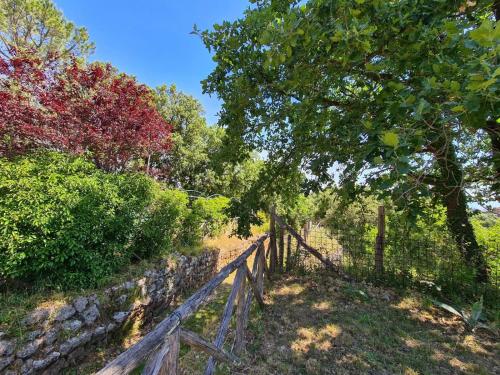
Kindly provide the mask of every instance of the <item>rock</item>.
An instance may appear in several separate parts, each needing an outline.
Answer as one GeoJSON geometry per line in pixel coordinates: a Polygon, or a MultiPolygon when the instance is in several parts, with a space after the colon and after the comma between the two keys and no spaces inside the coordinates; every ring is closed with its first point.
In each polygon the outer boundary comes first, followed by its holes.
{"type": "Polygon", "coordinates": [[[47,345],[51,345],[52,344],[57,340],[58,332],[56,329],[52,329],[48,331],[47,332],[43,338],[43,339],[47,345]]]}
{"type": "Polygon", "coordinates": [[[59,358],[55,363],[51,365],[41,373],[44,375],[48,375],[65,374],[64,369],[69,366],[65,358],[61,357],[59,357],[59,358]]]}
{"type": "Polygon", "coordinates": [[[135,286],[135,282],[133,281],[128,281],[124,283],[123,282],[122,286],[124,289],[129,290],[133,289],[135,286]]]}
{"type": "Polygon", "coordinates": [[[16,355],[19,358],[24,359],[29,357],[33,355],[38,349],[41,343],[40,341],[35,341],[29,343],[24,347],[17,352],[16,355]]]}
{"type": "Polygon", "coordinates": [[[121,311],[114,314],[113,315],[113,321],[114,319],[117,323],[121,323],[128,317],[129,313],[128,311],[121,311]]]}
{"type": "Polygon", "coordinates": [[[22,322],[26,325],[33,325],[40,322],[45,320],[49,317],[50,313],[51,312],[47,309],[37,309],[28,315],[22,322]]]}
{"type": "Polygon", "coordinates": [[[80,361],[80,359],[84,357],[87,353],[84,347],[82,346],[77,348],[68,355],[67,360],[70,365],[74,367],[78,365],[80,361]]]}
{"type": "Polygon", "coordinates": [[[82,324],[83,323],[79,320],[73,320],[69,321],[65,321],[63,324],[63,327],[65,330],[76,331],[81,328],[82,324]]]}
{"type": "Polygon", "coordinates": [[[59,310],[55,318],[56,321],[63,321],[68,319],[75,315],[76,311],[74,307],[70,305],[65,305],[59,310]]]}
{"type": "Polygon", "coordinates": [[[34,360],[33,363],[33,369],[36,370],[41,370],[53,363],[60,357],[61,353],[57,352],[51,352],[46,358],[39,360],[34,360]]]}
{"type": "Polygon", "coordinates": [[[88,298],[84,297],[78,297],[73,303],[74,308],[75,306],[76,311],[80,313],[85,310],[89,301],[88,302],[88,298]]]}
{"type": "Polygon", "coordinates": [[[84,332],[78,336],[71,338],[63,343],[60,347],[60,350],[59,350],[62,355],[66,355],[78,347],[85,344],[90,341],[90,340],[92,336],[91,332],[87,331],[85,332],[84,332]]]}
{"type": "Polygon", "coordinates": [[[11,364],[14,360],[14,356],[10,356],[12,357],[8,357],[0,359],[0,371],[4,370],[5,368],[11,364]]]}
{"type": "Polygon", "coordinates": [[[10,355],[14,352],[15,346],[14,342],[3,340],[4,341],[0,341],[0,356],[8,356],[10,355]]]}
{"type": "Polygon", "coordinates": [[[97,309],[96,305],[92,305],[82,313],[82,315],[87,325],[90,325],[95,322],[95,321],[100,315],[98,308],[97,309]]]}
{"type": "Polygon", "coordinates": [[[111,332],[117,328],[117,325],[114,323],[109,323],[107,327],[106,328],[106,332],[111,332]]]}
{"type": "Polygon", "coordinates": [[[93,333],[93,336],[97,336],[96,337],[104,335],[106,332],[106,327],[104,326],[100,326],[96,328],[93,333]]]}
{"type": "Polygon", "coordinates": [[[98,296],[95,294],[94,294],[88,297],[88,299],[90,304],[93,304],[97,306],[98,307],[100,306],[100,302],[98,296]]]}
{"type": "Polygon", "coordinates": [[[32,364],[33,366],[33,360],[29,359],[28,360],[24,362],[23,366],[21,368],[21,374],[25,375],[32,374],[33,372],[32,364]]]}
{"type": "Polygon", "coordinates": [[[40,330],[35,330],[31,332],[27,335],[27,337],[28,341],[32,341],[41,336],[43,332],[40,330]]]}

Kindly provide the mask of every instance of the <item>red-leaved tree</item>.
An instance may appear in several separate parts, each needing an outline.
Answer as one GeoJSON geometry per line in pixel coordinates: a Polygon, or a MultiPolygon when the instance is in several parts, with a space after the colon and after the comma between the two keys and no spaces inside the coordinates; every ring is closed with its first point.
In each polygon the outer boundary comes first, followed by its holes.
{"type": "Polygon", "coordinates": [[[124,170],[132,161],[143,159],[147,162],[152,155],[165,153],[169,150],[171,142],[171,126],[165,122],[155,107],[153,94],[147,86],[140,84],[132,77],[118,73],[111,65],[95,63],[88,65],[79,64],[76,60],[61,69],[56,60],[43,62],[27,54],[16,53],[9,59],[0,58],[0,155],[11,156],[36,148],[45,148],[65,151],[78,154],[90,152],[97,166],[108,171],[124,170]]]}

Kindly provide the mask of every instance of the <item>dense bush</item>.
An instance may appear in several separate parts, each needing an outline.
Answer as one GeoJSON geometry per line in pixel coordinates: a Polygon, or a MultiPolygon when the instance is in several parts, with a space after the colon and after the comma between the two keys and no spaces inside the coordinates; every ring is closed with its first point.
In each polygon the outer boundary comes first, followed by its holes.
{"type": "Polygon", "coordinates": [[[175,190],[161,190],[157,184],[154,188],[154,194],[153,199],[150,205],[141,216],[137,226],[131,247],[132,255],[141,258],[158,254],[161,250],[171,249],[174,244],[175,240],[182,236],[183,232],[186,228],[190,211],[188,208],[188,196],[186,192],[175,190]]]}
{"type": "Polygon", "coordinates": [[[12,160],[0,159],[0,279],[42,283],[68,287],[95,285],[105,276],[136,259],[146,258],[164,251],[170,251],[175,243],[184,240],[194,243],[205,234],[200,231],[205,220],[210,233],[218,231],[225,220],[223,213],[225,198],[201,199],[193,203],[193,209],[189,208],[187,193],[175,190],[163,190],[157,182],[143,174],[124,174],[106,173],[96,168],[94,164],[80,157],[74,157],[54,152],[44,152],[17,158],[12,160]]]}
{"type": "Polygon", "coordinates": [[[191,206],[191,210],[186,220],[186,225],[182,235],[183,245],[190,245],[204,237],[209,236],[215,236],[221,233],[229,221],[226,211],[229,205],[230,200],[228,198],[221,196],[208,198],[200,197],[193,201],[191,206]]]}

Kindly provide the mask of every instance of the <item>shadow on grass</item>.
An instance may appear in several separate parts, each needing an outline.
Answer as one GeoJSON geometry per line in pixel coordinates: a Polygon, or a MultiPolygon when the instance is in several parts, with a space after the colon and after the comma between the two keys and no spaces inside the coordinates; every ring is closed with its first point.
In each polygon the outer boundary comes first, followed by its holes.
{"type": "Polygon", "coordinates": [[[286,276],[276,281],[267,300],[269,307],[259,320],[253,319],[250,332],[252,343],[248,346],[245,361],[249,366],[241,374],[392,374],[494,374],[499,365],[498,345],[492,337],[481,335],[473,336],[465,331],[461,322],[428,305],[418,296],[402,296],[386,289],[347,283],[323,274],[305,276],[286,276]]]}

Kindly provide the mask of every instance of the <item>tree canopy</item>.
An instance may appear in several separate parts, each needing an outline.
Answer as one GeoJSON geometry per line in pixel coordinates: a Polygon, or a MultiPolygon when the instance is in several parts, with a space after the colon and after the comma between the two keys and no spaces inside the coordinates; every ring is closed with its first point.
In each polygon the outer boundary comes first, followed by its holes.
{"type": "Polygon", "coordinates": [[[306,188],[323,188],[334,183],[337,177],[345,192],[353,196],[362,192],[377,192],[380,197],[391,195],[401,208],[418,210],[421,200],[431,197],[447,208],[448,226],[467,261],[477,267],[479,279],[485,279],[487,271],[467,215],[468,195],[473,194],[475,200],[497,199],[500,170],[499,137],[500,107],[498,103],[500,30],[494,15],[499,6],[492,1],[406,0],[393,1],[371,0],[311,0],[306,2],[285,0],[258,0],[245,14],[244,18],[214,26],[213,30],[199,32],[206,46],[214,53],[215,69],[203,83],[205,92],[216,93],[224,101],[220,122],[226,129],[228,152],[235,160],[254,149],[269,152],[267,179],[303,171],[306,178],[306,188]]]}
{"type": "Polygon", "coordinates": [[[55,54],[63,58],[67,58],[71,56],[86,57],[94,51],[94,44],[89,41],[89,37],[85,28],[77,26],[65,19],[64,15],[56,7],[51,0],[0,0],[0,54],[5,58],[9,58],[13,48],[17,50],[30,50],[44,60],[55,54]]]}
{"type": "Polygon", "coordinates": [[[167,86],[163,85],[156,89],[156,102],[158,110],[165,120],[172,125],[172,149],[166,154],[154,161],[159,164],[160,168],[165,170],[165,181],[171,185],[191,191],[195,194],[207,195],[220,194],[230,197],[239,197],[245,192],[250,182],[256,180],[262,164],[257,155],[251,155],[233,164],[227,162],[221,153],[223,146],[224,130],[216,126],[209,126],[206,122],[202,105],[197,99],[178,90],[175,85],[167,86]]]}
{"type": "Polygon", "coordinates": [[[100,168],[111,171],[123,170],[132,162],[139,160],[150,160],[151,155],[168,151],[171,145],[171,127],[161,116],[155,106],[153,92],[147,87],[138,83],[135,78],[119,73],[110,65],[96,63],[88,65],[80,64],[75,60],[61,69],[57,60],[53,62],[42,62],[39,58],[22,54],[16,54],[8,59],[0,58],[0,156],[12,156],[37,148],[47,148],[79,154],[89,152],[94,161],[100,168]]]}

